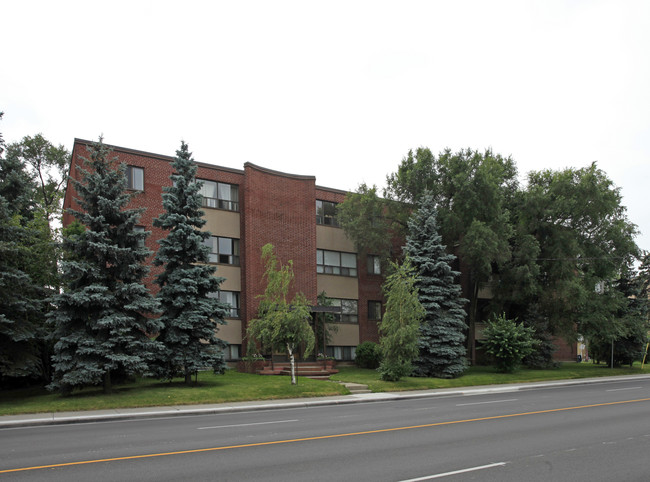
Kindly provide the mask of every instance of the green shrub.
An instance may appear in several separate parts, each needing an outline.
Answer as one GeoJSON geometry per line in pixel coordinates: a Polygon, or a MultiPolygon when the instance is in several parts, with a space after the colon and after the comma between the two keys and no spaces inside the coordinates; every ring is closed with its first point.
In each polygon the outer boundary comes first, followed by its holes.
{"type": "Polygon", "coordinates": [[[366,368],[375,369],[379,367],[381,360],[381,354],[378,344],[368,341],[360,344],[356,347],[355,364],[360,368],[366,368]]]}
{"type": "Polygon", "coordinates": [[[560,363],[553,360],[553,355],[557,348],[550,335],[543,333],[536,333],[534,341],[535,348],[523,360],[523,365],[528,368],[535,369],[559,369],[560,363]]]}
{"type": "Polygon", "coordinates": [[[396,382],[403,378],[411,375],[413,369],[411,363],[400,360],[396,361],[392,360],[383,360],[378,370],[382,381],[396,382]]]}
{"type": "Polygon", "coordinates": [[[498,370],[505,373],[509,373],[513,372],[520,366],[523,359],[533,351],[535,345],[534,340],[534,330],[512,320],[507,319],[504,314],[488,322],[487,327],[484,332],[485,339],[483,345],[487,353],[492,356],[498,370]]]}

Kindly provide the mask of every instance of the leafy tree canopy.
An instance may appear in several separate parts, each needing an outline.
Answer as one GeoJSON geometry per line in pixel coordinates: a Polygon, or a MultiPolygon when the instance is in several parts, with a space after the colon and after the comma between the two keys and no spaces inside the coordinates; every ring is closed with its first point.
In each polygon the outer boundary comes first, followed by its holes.
{"type": "Polygon", "coordinates": [[[49,223],[60,215],[65,183],[67,178],[67,169],[69,165],[70,155],[69,151],[62,145],[56,146],[46,139],[40,134],[33,136],[26,136],[19,142],[10,144],[7,149],[7,157],[29,167],[30,174],[34,181],[33,201],[42,211],[49,223]]]}
{"type": "Polygon", "coordinates": [[[426,312],[420,303],[416,286],[416,274],[414,269],[407,258],[402,265],[392,263],[393,273],[387,277],[384,287],[386,299],[386,310],[379,326],[379,330],[381,335],[380,344],[382,359],[379,369],[382,380],[395,381],[411,374],[413,368],[412,364],[418,355],[419,326],[426,312]]]}
{"type": "Polygon", "coordinates": [[[385,234],[392,231],[398,224],[395,219],[391,219],[387,201],[379,196],[376,186],[369,187],[365,184],[361,184],[355,193],[349,193],[344,202],[338,205],[337,217],[339,224],[345,231],[347,236],[354,242],[356,250],[363,256],[368,254],[379,255],[383,261],[389,258],[391,246],[391,238],[385,234]]]}
{"type": "Polygon", "coordinates": [[[289,289],[294,280],[293,265],[291,260],[285,265],[280,264],[274,252],[274,246],[269,243],[262,247],[262,261],[266,267],[264,275],[267,284],[264,294],[259,297],[260,301],[258,317],[249,322],[248,335],[261,342],[264,347],[284,352],[288,355],[291,365],[291,383],[296,385],[295,368],[295,350],[304,344],[304,355],[308,356],[313,350],[315,343],[314,333],[309,323],[311,316],[309,305],[307,300],[303,293],[299,292],[289,301],[288,297],[289,289]]]}
{"type": "Polygon", "coordinates": [[[619,278],[639,252],[634,240],[637,228],[627,218],[619,190],[595,163],[586,168],[557,171],[546,170],[529,174],[527,186],[518,205],[518,222],[520,229],[535,239],[539,248],[537,286],[533,300],[539,303],[540,309],[548,320],[553,331],[569,337],[577,326],[580,333],[588,335],[608,328],[610,319],[619,308],[621,297],[616,292],[603,289],[606,284],[619,278]]]}
{"type": "Polygon", "coordinates": [[[17,148],[22,144],[11,144],[8,148],[0,134],[0,384],[23,377],[48,381],[50,374],[48,331],[45,326],[45,316],[50,307],[47,298],[58,285],[57,258],[58,254],[43,204],[39,199],[39,191],[34,169],[30,167],[31,157],[17,156],[17,148]]]}

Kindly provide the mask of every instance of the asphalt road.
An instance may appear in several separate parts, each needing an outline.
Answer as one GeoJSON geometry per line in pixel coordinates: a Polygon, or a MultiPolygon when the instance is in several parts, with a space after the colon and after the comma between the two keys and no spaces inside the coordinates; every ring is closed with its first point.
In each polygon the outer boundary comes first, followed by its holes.
{"type": "Polygon", "coordinates": [[[457,481],[650,481],[650,379],[624,380],[613,379],[600,383],[559,388],[536,389],[468,396],[453,396],[318,407],[152,419],[1,429],[0,434],[0,479],[63,481],[145,480],[304,481],[394,481],[443,479],[457,481]]]}

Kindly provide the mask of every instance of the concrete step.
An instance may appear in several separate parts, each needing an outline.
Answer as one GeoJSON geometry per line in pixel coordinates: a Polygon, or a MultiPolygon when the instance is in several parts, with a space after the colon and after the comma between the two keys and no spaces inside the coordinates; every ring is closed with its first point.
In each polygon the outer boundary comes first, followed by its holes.
{"type": "Polygon", "coordinates": [[[350,392],[351,394],[355,394],[372,393],[371,390],[369,390],[367,385],[347,382],[343,383],[350,392]]]}

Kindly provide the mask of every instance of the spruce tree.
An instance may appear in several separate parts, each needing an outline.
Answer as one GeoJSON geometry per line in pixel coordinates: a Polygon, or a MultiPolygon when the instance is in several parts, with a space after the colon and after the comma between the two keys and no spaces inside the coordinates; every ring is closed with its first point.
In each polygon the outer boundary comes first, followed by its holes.
{"type": "Polygon", "coordinates": [[[462,374],[466,366],[466,350],[464,333],[467,328],[465,321],[466,314],[462,306],[467,301],[462,298],[460,285],[456,281],[459,273],[452,270],[451,265],[456,256],[447,253],[439,235],[435,209],[431,196],[426,195],[419,204],[419,209],[411,217],[408,224],[409,233],[407,237],[406,251],[418,273],[417,286],[421,303],[426,311],[426,315],[420,326],[419,357],[415,363],[414,373],[419,376],[445,378],[453,378],[462,374]]]}
{"type": "Polygon", "coordinates": [[[191,384],[191,376],[199,370],[210,367],[217,373],[223,372],[225,365],[223,354],[225,343],[216,336],[218,325],[222,323],[229,307],[215,297],[224,278],[215,277],[216,267],[207,264],[209,258],[208,249],[204,242],[210,237],[210,232],[200,230],[205,223],[201,207],[200,184],[195,181],[196,168],[186,143],[182,142],[172,166],[176,171],[171,177],[173,185],[164,189],[163,206],[166,211],[154,220],[154,225],[170,231],[167,237],[161,240],[154,264],[165,268],[156,281],[160,288],[158,296],[162,309],[162,314],[159,320],[163,325],[158,340],[164,344],[164,356],[158,359],[155,368],[156,375],[164,379],[170,379],[176,376],[183,376],[187,385],[191,384]]]}
{"type": "Polygon", "coordinates": [[[64,291],[52,300],[57,308],[50,316],[54,329],[54,379],[49,388],[69,393],[73,388],[103,383],[105,393],[111,390],[111,374],[126,376],[147,372],[149,363],[159,345],[148,336],[159,331],[159,322],[145,315],[156,311],[157,304],[141,281],[148,271],[143,262],[151,253],[142,243],[148,233],[134,230],[144,209],[127,208],[132,195],[126,192],[125,166],[117,163],[101,139],[89,149],[89,158],[84,159],[81,181],[72,180],[81,210],[71,210],[72,215],[86,228],[83,233],[64,239],[64,248],[72,254],[62,263],[64,284],[64,291]]]}

